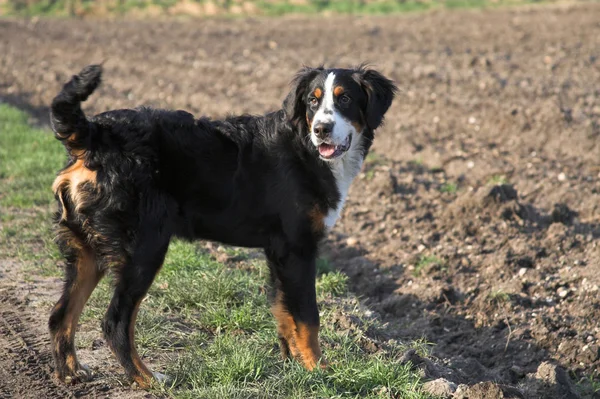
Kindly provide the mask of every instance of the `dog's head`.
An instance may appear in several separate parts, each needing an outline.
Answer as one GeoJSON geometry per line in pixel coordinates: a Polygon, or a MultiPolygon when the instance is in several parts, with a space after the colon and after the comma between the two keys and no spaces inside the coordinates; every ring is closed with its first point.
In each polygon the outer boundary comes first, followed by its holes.
{"type": "Polygon", "coordinates": [[[343,157],[352,149],[369,149],[373,136],[373,131],[382,124],[386,112],[391,104],[397,89],[394,83],[376,71],[361,66],[354,69],[341,69],[305,68],[299,71],[292,83],[292,89],[284,102],[284,109],[289,120],[292,124],[299,127],[302,134],[307,134],[312,144],[318,151],[320,158],[326,161],[332,161],[343,157]]]}

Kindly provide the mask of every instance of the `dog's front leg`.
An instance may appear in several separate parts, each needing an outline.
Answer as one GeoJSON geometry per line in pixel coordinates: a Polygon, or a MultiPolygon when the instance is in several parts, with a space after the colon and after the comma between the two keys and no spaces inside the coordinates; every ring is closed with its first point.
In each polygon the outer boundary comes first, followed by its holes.
{"type": "Polygon", "coordinates": [[[324,369],[326,362],[321,359],[322,355],[318,340],[319,326],[319,314],[316,299],[315,281],[316,277],[316,265],[315,256],[299,255],[292,252],[279,257],[274,253],[267,251],[267,255],[271,276],[271,280],[274,286],[274,297],[272,301],[272,311],[276,319],[282,354],[285,357],[291,356],[299,360],[308,370],[312,370],[318,365],[324,369]]]}

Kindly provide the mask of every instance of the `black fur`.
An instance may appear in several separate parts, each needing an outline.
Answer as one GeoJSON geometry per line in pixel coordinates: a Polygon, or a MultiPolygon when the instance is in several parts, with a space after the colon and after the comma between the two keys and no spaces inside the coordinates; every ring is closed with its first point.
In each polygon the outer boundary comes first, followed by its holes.
{"type": "MultiPolygon", "coordinates": [[[[321,68],[306,68],[299,72],[281,110],[261,116],[242,116],[216,121],[205,118],[196,119],[187,112],[144,108],[110,111],[87,119],[79,106],[101,82],[101,66],[88,66],[68,83],[52,103],[51,118],[56,137],[62,141],[69,153],[69,164],[60,173],[54,186],[59,208],[56,218],[59,246],[67,259],[67,278],[63,296],[53,311],[49,324],[52,335],[58,377],[74,375],[79,365],[66,367],[65,358],[71,351],[72,342],[63,343],[67,320],[79,314],[67,315],[73,291],[85,301],[87,292],[76,291],[84,279],[100,279],[106,270],[113,269],[117,277],[115,291],[103,323],[103,332],[111,348],[131,378],[143,385],[150,377],[148,370],[139,364],[132,336],[137,308],[161,266],[171,237],[212,240],[237,246],[264,248],[270,269],[276,307],[293,318],[292,326],[299,331],[305,327],[318,330],[319,318],[315,292],[315,264],[319,242],[326,232],[322,221],[325,214],[340,201],[340,195],[329,164],[320,159],[317,150],[308,138],[306,99],[310,84],[328,71],[321,68]],[[84,255],[95,262],[95,271],[88,273],[79,261],[84,255]]],[[[394,95],[395,85],[376,72],[360,68],[353,70],[336,70],[356,78],[364,88],[360,116],[368,126],[364,133],[368,138],[367,151],[373,136],[373,129],[381,123],[394,95]]],[[[278,313],[283,327],[280,337],[284,353],[290,353],[290,335],[285,335],[285,318],[278,313]]],[[[314,366],[304,353],[299,353],[306,367],[314,366]]],[[[319,356],[321,351],[316,348],[311,355],[319,356]]]]}

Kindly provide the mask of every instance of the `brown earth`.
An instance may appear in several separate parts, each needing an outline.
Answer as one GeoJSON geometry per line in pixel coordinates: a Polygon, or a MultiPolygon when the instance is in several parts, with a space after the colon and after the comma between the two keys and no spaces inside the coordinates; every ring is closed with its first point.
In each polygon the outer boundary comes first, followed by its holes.
{"type": "MultiPolygon", "coordinates": [[[[86,64],[105,60],[105,83],[86,105],[88,112],[141,105],[183,108],[197,114],[218,117],[230,113],[261,113],[279,107],[294,72],[302,65],[346,66],[369,60],[402,88],[374,142],[373,153],[358,180],[354,184],[343,216],[328,239],[324,254],[351,277],[351,288],[388,323],[388,338],[405,340],[423,337],[432,344],[433,362],[408,353],[429,380],[449,379],[454,397],[509,397],[550,398],[593,397],[600,361],[600,247],[600,164],[600,4],[493,11],[441,12],[390,17],[362,17],[144,21],[62,20],[0,20],[0,98],[28,110],[46,123],[47,106],[64,81],[86,64]],[[578,394],[568,378],[579,384],[578,394]]],[[[31,331],[42,331],[44,316],[34,313],[14,295],[0,301],[0,353],[8,347],[31,354],[37,366],[22,379],[33,381],[31,387],[46,384],[47,358],[31,331]]],[[[0,381],[20,367],[21,354],[0,358],[0,381]]]]}

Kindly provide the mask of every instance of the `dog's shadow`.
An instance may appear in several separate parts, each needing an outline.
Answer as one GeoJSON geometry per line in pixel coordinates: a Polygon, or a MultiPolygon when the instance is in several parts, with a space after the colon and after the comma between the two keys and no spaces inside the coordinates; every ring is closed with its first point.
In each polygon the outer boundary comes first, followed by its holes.
{"type": "MultiPolygon", "coordinates": [[[[475,320],[474,313],[483,311],[481,306],[476,304],[477,290],[472,293],[461,292],[451,284],[438,284],[436,293],[427,293],[420,298],[408,292],[398,281],[412,271],[402,265],[383,268],[375,261],[366,256],[368,251],[357,242],[347,245],[348,236],[334,231],[324,245],[322,253],[336,268],[349,276],[349,288],[363,304],[377,313],[385,327],[379,335],[406,343],[416,341],[430,344],[432,359],[438,359],[433,364],[428,360],[409,353],[404,356],[416,366],[423,369],[426,379],[447,378],[457,384],[465,383],[470,385],[490,381],[500,383],[506,397],[574,397],[575,389],[566,372],[560,367],[555,368],[560,378],[549,379],[543,376],[550,364],[570,368],[568,363],[561,364],[556,353],[551,353],[539,344],[529,331],[529,325],[510,325],[509,317],[488,317],[488,325],[475,320]]],[[[521,207],[522,217],[535,221],[532,228],[539,231],[550,228],[553,224],[564,224],[574,234],[596,238],[600,237],[600,224],[574,221],[578,214],[559,204],[548,214],[528,204],[521,207]]],[[[506,294],[499,301],[497,308],[499,312],[509,312],[514,304],[529,308],[548,306],[529,296],[506,294]]],[[[477,272],[473,265],[450,268],[477,272]]],[[[582,378],[582,374],[572,374],[572,378],[582,378]]]]}

